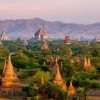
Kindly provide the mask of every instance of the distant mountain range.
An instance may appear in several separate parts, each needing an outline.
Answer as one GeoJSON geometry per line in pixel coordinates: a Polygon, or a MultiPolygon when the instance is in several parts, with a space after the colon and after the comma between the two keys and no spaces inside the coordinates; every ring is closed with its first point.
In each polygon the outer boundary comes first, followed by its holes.
{"type": "Polygon", "coordinates": [[[2,31],[5,31],[11,39],[12,38],[15,39],[19,37],[27,38],[25,37],[29,38],[33,37],[35,32],[42,26],[43,26],[48,34],[51,38],[63,38],[67,35],[70,35],[73,39],[75,36],[78,37],[89,38],[93,39],[96,35],[100,35],[100,23],[98,23],[87,25],[81,24],[69,23],[65,23],[57,21],[53,22],[49,21],[46,21],[42,19],[38,18],[33,18],[35,19],[21,19],[11,20],[13,19],[5,20],[0,20],[0,33],[2,33],[2,31]]]}

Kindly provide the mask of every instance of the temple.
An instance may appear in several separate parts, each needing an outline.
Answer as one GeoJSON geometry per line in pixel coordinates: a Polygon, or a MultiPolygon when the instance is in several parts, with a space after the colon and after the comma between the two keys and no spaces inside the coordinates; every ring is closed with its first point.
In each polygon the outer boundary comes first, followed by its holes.
{"type": "Polygon", "coordinates": [[[100,42],[100,36],[99,38],[98,33],[93,41],[98,42],[100,42]]]}
{"type": "Polygon", "coordinates": [[[68,96],[73,96],[75,92],[74,89],[73,84],[72,86],[72,81],[71,81],[69,86],[68,89],[68,96]]]}
{"type": "Polygon", "coordinates": [[[2,32],[2,34],[0,38],[2,42],[3,41],[8,40],[8,37],[6,33],[4,32],[2,32]]]}
{"type": "Polygon", "coordinates": [[[86,57],[84,57],[84,69],[86,70],[91,69],[91,63],[90,58],[86,59],[86,57]]]}
{"type": "Polygon", "coordinates": [[[70,36],[66,36],[65,38],[65,42],[64,43],[68,45],[72,43],[71,42],[70,36]]]}
{"type": "Polygon", "coordinates": [[[12,93],[16,95],[20,95],[19,94],[21,95],[22,94],[22,90],[20,82],[18,78],[17,77],[17,76],[14,71],[13,66],[11,62],[11,60],[10,55],[8,61],[7,66],[6,64],[6,60],[5,62],[2,74],[1,83],[2,83],[0,87],[0,90],[3,92],[12,93]]]}
{"type": "Polygon", "coordinates": [[[85,56],[84,59],[84,68],[87,67],[87,61],[85,56]]]}
{"type": "Polygon", "coordinates": [[[47,38],[47,34],[43,27],[41,26],[39,30],[35,33],[35,40],[45,41],[48,37],[47,38]]]}
{"type": "Polygon", "coordinates": [[[23,45],[26,46],[28,45],[28,43],[27,39],[24,39],[23,41],[23,45]]]}
{"type": "Polygon", "coordinates": [[[75,40],[75,42],[77,45],[80,41],[81,40],[77,37],[75,40]]]}
{"type": "Polygon", "coordinates": [[[49,49],[49,48],[46,42],[45,41],[42,47],[42,50],[46,50],[49,49]]]}
{"type": "Polygon", "coordinates": [[[59,67],[57,59],[56,60],[55,66],[56,68],[56,73],[54,79],[54,83],[61,86],[65,91],[66,89],[66,84],[62,78],[59,70],[59,67]]]}

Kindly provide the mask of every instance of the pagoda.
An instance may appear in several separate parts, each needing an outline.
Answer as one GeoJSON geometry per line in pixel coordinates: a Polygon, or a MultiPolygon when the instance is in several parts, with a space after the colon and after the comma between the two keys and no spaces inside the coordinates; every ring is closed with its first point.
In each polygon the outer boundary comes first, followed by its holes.
{"type": "Polygon", "coordinates": [[[26,46],[28,45],[28,43],[27,39],[24,39],[23,41],[23,45],[26,46]]]}
{"type": "Polygon", "coordinates": [[[22,90],[20,82],[18,78],[17,77],[17,76],[14,71],[10,56],[9,57],[8,62],[6,66],[6,60],[5,62],[2,75],[1,81],[2,85],[1,85],[0,89],[2,92],[6,92],[16,94],[16,95],[19,94],[21,95],[22,94],[22,90]]]}
{"type": "Polygon", "coordinates": [[[84,69],[86,70],[91,69],[91,65],[92,67],[91,63],[90,58],[86,59],[86,57],[84,57],[84,69]]]}
{"type": "Polygon", "coordinates": [[[49,49],[49,48],[46,42],[45,41],[42,47],[42,50],[46,50],[49,49]]]}
{"type": "Polygon", "coordinates": [[[81,40],[77,37],[75,40],[75,42],[77,45],[80,41],[81,40]]]}
{"type": "Polygon", "coordinates": [[[88,64],[87,65],[87,60],[85,56],[84,59],[84,68],[86,68],[88,64]]]}
{"type": "Polygon", "coordinates": [[[72,86],[72,81],[71,81],[69,86],[68,89],[68,96],[73,96],[75,92],[74,89],[73,84],[72,86]]]}
{"type": "Polygon", "coordinates": [[[54,79],[54,83],[61,86],[65,91],[66,89],[66,84],[62,78],[59,70],[59,67],[57,59],[56,60],[55,66],[56,68],[56,73],[54,79]]]}
{"type": "Polygon", "coordinates": [[[44,85],[45,81],[44,83],[44,77],[42,75],[41,84],[42,85],[44,85]]]}
{"type": "Polygon", "coordinates": [[[68,45],[72,43],[71,42],[70,36],[66,36],[65,39],[64,43],[68,45]]]}
{"type": "Polygon", "coordinates": [[[96,42],[100,42],[100,38],[98,34],[97,34],[94,40],[96,42]]]}
{"type": "Polygon", "coordinates": [[[47,38],[47,34],[43,27],[41,26],[39,30],[35,33],[35,40],[45,41],[48,37],[47,38]]]}
{"type": "Polygon", "coordinates": [[[8,40],[8,37],[6,33],[4,32],[2,32],[1,38],[1,42],[2,41],[8,40]]]}
{"type": "Polygon", "coordinates": [[[91,62],[89,57],[88,60],[88,66],[91,67],[91,62]]]}

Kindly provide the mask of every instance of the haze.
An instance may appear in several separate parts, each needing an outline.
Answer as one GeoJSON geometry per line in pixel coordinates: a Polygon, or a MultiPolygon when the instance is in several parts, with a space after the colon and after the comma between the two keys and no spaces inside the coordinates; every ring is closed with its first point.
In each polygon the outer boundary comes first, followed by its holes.
{"type": "Polygon", "coordinates": [[[78,23],[89,24],[97,22],[100,22],[100,0],[0,0],[0,19],[20,19],[24,18],[25,19],[36,18],[36,17],[51,21],[62,21],[68,23],[78,23]]]}

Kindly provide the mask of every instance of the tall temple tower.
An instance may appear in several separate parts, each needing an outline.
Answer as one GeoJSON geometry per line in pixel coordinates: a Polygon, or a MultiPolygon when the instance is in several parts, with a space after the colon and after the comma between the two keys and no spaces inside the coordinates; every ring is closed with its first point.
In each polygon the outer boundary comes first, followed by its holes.
{"type": "Polygon", "coordinates": [[[65,91],[66,89],[66,84],[63,80],[60,73],[59,68],[58,62],[56,58],[55,68],[56,66],[56,73],[54,79],[54,83],[61,86],[65,91]]]}
{"type": "Polygon", "coordinates": [[[74,89],[73,84],[72,86],[72,81],[71,81],[69,86],[68,89],[68,96],[73,96],[75,92],[74,89]]]}
{"type": "Polygon", "coordinates": [[[72,43],[71,42],[70,36],[66,36],[65,39],[64,43],[68,45],[72,43]]]}
{"type": "Polygon", "coordinates": [[[5,32],[2,32],[2,34],[0,38],[1,38],[1,42],[2,41],[8,40],[8,36],[7,35],[5,32]]]}
{"type": "Polygon", "coordinates": [[[11,62],[11,59],[9,55],[7,66],[6,63],[7,62],[5,62],[3,70],[1,82],[2,84],[0,88],[1,91],[6,92],[10,92],[16,94],[16,95],[19,94],[21,95],[22,94],[22,90],[20,82],[18,78],[17,77],[17,76],[14,71],[13,66],[11,62]]]}
{"type": "Polygon", "coordinates": [[[35,40],[39,40],[42,41],[40,40],[44,41],[48,38],[47,35],[47,34],[43,27],[41,26],[39,30],[35,33],[35,40]]]}

